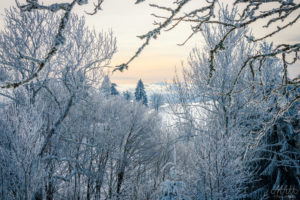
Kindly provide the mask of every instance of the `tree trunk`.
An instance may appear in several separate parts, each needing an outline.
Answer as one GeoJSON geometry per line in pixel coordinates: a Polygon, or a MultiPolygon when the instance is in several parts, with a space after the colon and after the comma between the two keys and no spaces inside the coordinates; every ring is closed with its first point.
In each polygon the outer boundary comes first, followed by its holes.
{"type": "Polygon", "coordinates": [[[53,165],[52,161],[50,161],[49,166],[49,170],[47,179],[46,192],[46,200],[53,200],[53,196],[55,191],[55,188],[53,182],[53,178],[52,176],[54,172],[54,163],[53,165]]]}

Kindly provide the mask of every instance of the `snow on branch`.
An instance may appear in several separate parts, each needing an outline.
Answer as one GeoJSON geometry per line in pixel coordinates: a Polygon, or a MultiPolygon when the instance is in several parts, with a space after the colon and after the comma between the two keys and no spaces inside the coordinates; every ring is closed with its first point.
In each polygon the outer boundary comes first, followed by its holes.
{"type": "MultiPolygon", "coordinates": [[[[206,5],[200,6],[188,11],[182,11],[182,8],[188,3],[194,1],[190,0],[185,0],[181,1],[172,2],[178,6],[175,8],[154,4],[150,4],[149,6],[172,13],[168,17],[159,15],[155,13],[151,14],[156,18],[164,21],[160,22],[154,21],[154,25],[158,26],[157,28],[153,29],[146,34],[138,37],[146,41],[142,44],[138,49],[134,55],[127,62],[117,66],[115,70],[123,71],[124,69],[128,69],[128,65],[140,54],[149,43],[152,38],[156,39],[163,29],[166,31],[170,31],[182,23],[187,23],[192,24],[190,34],[185,41],[177,45],[184,45],[197,33],[202,32],[205,24],[214,24],[221,25],[228,28],[226,33],[215,45],[209,52],[209,59],[210,63],[209,68],[210,73],[208,83],[213,76],[215,71],[214,62],[216,54],[226,48],[224,44],[231,33],[237,30],[249,27],[258,23],[263,22],[262,28],[270,30],[262,36],[258,38],[254,38],[253,36],[245,36],[250,42],[258,42],[271,37],[294,25],[299,22],[300,14],[292,15],[299,11],[300,5],[292,0],[287,1],[281,0],[267,0],[263,1],[255,0],[237,0],[231,4],[232,6],[237,8],[239,16],[235,19],[226,19],[219,18],[217,10],[222,6],[221,0],[206,1],[206,5]],[[270,26],[276,23],[280,23],[274,31],[270,26]]],[[[248,63],[266,56],[273,57],[283,53],[287,54],[297,54],[299,52],[298,41],[294,44],[280,44],[275,48],[273,52],[268,55],[263,55],[263,54],[250,57],[244,68],[251,67],[248,63]]],[[[297,55],[295,55],[292,62],[295,63],[299,59],[297,55]]],[[[291,63],[283,61],[284,63],[289,64],[291,63]]],[[[138,1],[135,3],[139,3],[143,1],[138,1]]]]}
{"type": "Polygon", "coordinates": [[[121,71],[121,73],[124,69],[128,69],[128,65],[140,54],[149,43],[151,39],[156,39],[160,33],[162,29],[166,28],[172,21],[173,19],[181,10],[187,3],[191,1],[192,0],[182,0],[184,1],[180,1],[175,9],[170,8],[162,7],[152,4],[151,6],[170,11],[172,11],[170,16],[162,23],[156,28],[143,35],[139,36],[138,37],[138,38],[143,39],[145,39],[145,41],[137,51],[127,62],[117,66],[116,67],[113,71],[121,71]]]}
{"type": "MultiPolygon", "coordinates": [[[[76,3],[79,5],[83,5],[88,4],[88,0],[74,0],[70,3],[54,3],[47,6],[41,4],[36,0],[26,0],[26,3],[22,5],[16,0],[17,5],[22,12],[31,12],[34,10],[47,10],[52,12],[56,12],[61,10],[65,11],[64,12],[63,16],[60,21],[57,33],[53,40],[53,44],[49,51],[43,60],[36,60],[27,56],[20,54],[20,58],[30,60],[36,62],[38,65],[37,69],[33,73],[23,80],[16,82],[8,82],[3,85],[0,85],[0,89],[16,88],[20,86],[30,82],[34,79],[38,77],[39,74],[45,66],[58,51],[59,46],[63,45],[66,39],[64,35],[64,31],[67,24],[69,20],[72,10],[76,3]]],[[[104,0],[98,0],[98,4],[94,4],[94,11],[91,13],[86,14],[92,15],[96,14],[98,10],[101,10],[101,5],[104,0]]]]}

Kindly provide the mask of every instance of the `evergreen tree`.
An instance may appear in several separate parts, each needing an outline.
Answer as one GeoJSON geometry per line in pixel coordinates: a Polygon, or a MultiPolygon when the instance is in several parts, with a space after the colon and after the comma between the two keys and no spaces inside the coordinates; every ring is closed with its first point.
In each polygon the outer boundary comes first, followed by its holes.
{"type": "Polygon", "coordinates": [[[253,168],[257,169],[254,175],[254,182],[251,183],[249,187],[249,199],[268,199],[272,200],[281,199],[300,199],[300,178],[299,174],[300,168],[300,155],[299,138],[297,138],[297,131],[300,127],[300,117],[299,113],[300,103],[295,102],[285,114],[278,118],[274,124],[264,135],[257,147],[254,151],[252,164],[253,168]]]}
{"type": "Polygon", "coordinates": [[[131,93],[129,91],[125,91],[124,93],[123,91],[123,95],[126,100],[130,100],[132,97],[131,93]]]}
{"type": "Polygon", "coordinates": [[[141,101],[143,105],[147,106],[148,104],[147,96],[144,88],[144,85],[141,79],[138,82],[137,86],[135,90],[135,95],[136,101],[141,101]]]}
{"type": "Polygon", "coordinates": [[[119,95],[119,93],[117,89],[116,88],[117,85],[114,83],[112,83],[111,86],[111,95],[119,95]]]}
{"type": "Polygon", "coordinates": [[[110,79],[108,75],[107,74],[104,78],[100,88],[100,91],[106,96],[104,97],[109,97],[111,94],[111,89],[112,85],[110,79]]]}
{"type": "MultiPolygon", "coordinates": [[[[252,177],[252,180],[248,186],[248,197],[245,199],[268,199],[272,200],[281,199],[300,199],[300,148],[298,145],[299,139],[296,132],[300,129],[300,117],[299,112],[300,106],[299,102],[293,102],[294,96],[299,96],[300,92],[293,85],[282,89],[281,93],[287,96],[281,96],[275,95],[271,98],[269,98],[267,112],[261,113],[262,117],[261,123],[258,129],[252,126],[253,131],[255,132],[264,126],[268,127],[256,146],[249,151],[249,161],[252,167],[255,172],[252,177]],[[285,102],[291,105],[287,111],[281,115],[277,117],[275,115],[281,108],[279,102],[285,102]],[[272,120],[276,120],[270,126],[266,125],[272,120]]],[[[281,78],[279,74],[281,67],[277,68],[278,62],[276,58],[268,58],[264,63],[271,67],[264,69],[266,87],[264,89],[267,95],[270,95],[275,86],[281,83],[281,78]],[[273,71],[277,71],[277,73],[272,73],[273,71]]],[[[260,48],[263,53],[269,53],[272,49],[272,44],[263,43],[260,48]]]]}

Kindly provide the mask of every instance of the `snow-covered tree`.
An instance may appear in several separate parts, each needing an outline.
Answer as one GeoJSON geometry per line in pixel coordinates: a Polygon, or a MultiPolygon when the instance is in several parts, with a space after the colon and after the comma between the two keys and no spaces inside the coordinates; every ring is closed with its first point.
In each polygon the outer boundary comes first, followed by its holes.
{"type": "Polygon", "coordinates": [[[151,95],[150,98],[152,107],[153,107],[157,112],[159,108],[163,105],[164,101],[164,97],[163,95],[158,93],[155,93],[151,95]]]}
{"type": "MultiPolygon", "coordinates": [[[[105,97],[100,90],[96,88],[102,78],[102,66],[108,64],[115,50],[115,40],[112,33],[97,34],[86,27],[83,19],[71,14],[68,26],[64,30],[70,38],[66,38],[64,45],[59,46],[58,51],[39,73],[39,77],[19,86],[13,90],[1,90],[0,125],[1,129],[0,134],[0,199],[98,199],[138,199],[144,197],[144,193],[151,193],[157,175],[149,176],[160,170],[160,164],[154,170],[148,166],[155,166],[161,153],[158,148],[160,128],[160,118],[140,103],[127,101],[122,96],[111,96],[111,88],[109,87],[109,96],[105,97]]],[[[40,60],[47,53],[45,49],[50,48],[52,43],[51,39],[55,31],[53,27],[58,21],[51,13],[39,11],[26,13],[19,13],[14,8],[6,13],[7,17],[7,27],[0,35],[0,59],[1,79],[10,79],[18,82],[32,73],[38,65],[36,61],[40,60]],[[30,33],[28,29],[37,30],[30,33]]]]}
{"type": "Polygon", "coordinates": [[[159,198],[157,199],[160,200],[190,200],[190,197],[185,194],[186,192],[186,187],[184,182],[180,180],[180,178],[178,174],[178,171],[175,166],[173,166],[170,168],[169,179],[161,183],[161,193],[159,198]]]}
{"type": "Polygon", "coordinates": [[[135,97],[136,101],[138,101],[142,103],[142,104],[146,106],[148,105],[148,101],[146,93],[144,86],[144,85],[141,79],[140,79],[137,84],[135,91],[135,97]]]}
{"type": "Polygon", "coordinates": [[[21,105],[17,107],[12,105],[5,112],[1,110],[0,126],[1,130],[0,137],[2,138],[0,144],[0,175],[1,179],[0,183],[0,187],[2,191],[0,195],[1,199],[31,199],[36,191],[38,191],[43,183],[44,173],[44,165],[40,163],[38,158],[40,149],[42,146],[42,142],[43,134],[41,130],[43,127],[43,119],[41,109],[35,106],[21,105]]]}
{"type": "MultiPolygon", "coordinates": [[[[59,47],[65,44],[66,40],[70,37],[71,33],[66,30],[70,21],[71,12],[76,4],[80,6],[88,4],[88,0],[74,0],[71,2],[51,3],[47,5],[36,0],[28,0],[24,4],[17,2],[15,3],[19,10],[15,10],[16,13],[26,13],[29,15],[32,13],[41,11],[47,14],[51,15],[56,18],[55,23],[56,23],[52,28],[53,34],[48,35],[49,41],[50,39],[50,44],[47,49],[44,49],[44,54],[42,54],[40,59],[29,59],[35,63],[34,70],[28,72],[18,79],[7,79],[5,83],[2,82],[0,88],[3,89],[16,88],[25,84],[29,83],[35,79],[39,76],[41,79],[40,74],[49,63],[53,57],[60,54],[58,51],[59,47]],[[62,11],[63,14],[54,15],[59,12],[56,11],[62,11]]],[[[88,12],[91,16],[98,12],[97,11],[101,9],[101,5],[104,0],[100,0],[94,5],[94,9],[92,12],[88,12]]],[[[27,34],[36,29],[30,29],[33,27],[27,27],[27,34]]],[[[19,49],[19,54],[24,55],[22,49],[19,49]]],[[[55,72],[55,73],[59,73],[59,70],[55,72]]],[[[24,59],[30,58],[29,56],[24,59]]]]}
{"type": "MultiPolygon", "coordinates": [[[[61,136],[66,134],[61,131],[65,120],[69,117],[71,111],[77,107],[88,94],[89,90],[97,83],[97,79],[101,78],[102,66],[107,64],[115,51],[115,40],[111,33],[105,34],[97,34],[86,27],[84,19],[71,14],[69,21],[64,30],[68,37],[65,38],[64,45],[60,45],[56,50],[58,54],[53,55],[49,61],[43,64],[43,70],[38,73],[39,76],[27,83],[22,84],[12,91],[2,90],[0,94],[4,97],[6,106],[1,109],[1,125],[6,132],[1,132],[1,137],[6,137],[5,142],[0,144],[0,157],[5,158],[0,164],[1,171],[10,173],[2,173],[0,177],[14,182],[0,183],[6,191],[2,195],[3,199],[31,199],[41,195],[47,199],[54,199],[59,185],[68,180],[68,176],[60,176],[60,166],[66,165],[66,160],[71,161],[72,157],[64,157],[65,146],[61,145],[63,141],[61,136]],[[21,164],[24,170],[17,170],[21,164]]],[[[12,8],[6,12],[6,27],[0,34],[0,68],[10,80],[18,82],[29,77],[35,72],[44,56],[51,47],[53,38],[59,21],[52,13],[37,11],[27,13],[19,12],[17,8],[12,8]]],[[[71,172],[70,177],[74,176],[74,171],[71,172]]]]}
{"type": "MultiPolygon", "coordinates": [[[[200,199],[224,199],[243,198],[247,193],[247,187],[245,183],[253,181],[254,170],[245,158],[246,147],[255,140],[251,133],[254,129],[262,130],[262,121],[266,118],[270,119],[275,112],[269,110],[274,106],[271,101],[264,101],[260,91],[268,92],[269,86],[280,83],[280,71],[284,68],[277,58],[267,60],[263,63],[256,62],[251,65],[253,70],[240,68],[247,57],[258,51],[264,52],[264,46],[272,45],[253,46],[243,35],[248,34],[248,29],[241,29],[233,31],[227,36],[227,40],[223,42],[224,50],[215,54],[214,61],[214,76],[211,77],[209,56],[209,52],[226,33],[228,28],[221,25],[204,26],[202,32],[207,46],[201,51],[195,48],[190,55],[188,62],[188,66],[184,71],[184,81],[177,80],[175,90],[178,96],[178,104],[173,104],[173,111],[178,118],[177,122],[179,138],[190,138],[194,145],[191,155],[191,166],[195,166],[191,176],[196,189],[193,193],[194,197],[200,199]],[[253,80],[252,70],[258,75],[253,80]]],[[[220,21],[226,23],[237,16],[237,10],[224,7],[219,11],[220,21]]]]}
{"type": "Polygon", "coordinates": [[[111,95],[119,95],[119,93],[117,89],[116,90],[117,84],[113,83],[111,85],[111,95]]]}
{"type": "MultiPolygon", "coordinates": [[[[248,193],[247,198],[250,199],[292,199],[300,199],[300,194],[299,190],[300,186],[299,170],[300,172],[300,153],[299,138],[297,130],[300,128],[300,121],[299,110],[300,106],[299,102],[295,102],[285,113],[276,120],[272,126],[271,125],[261,139],[253,147],[249,149],[248,156],[249,163],[255,170],[254,177],[254,181],[248,184],[248,193]]],[[[286,97],[287,101],[292,100],[291,95],[299,95],[300,91],[294,90],[294,87],[289,87],[289,91],[286,97]]],[[[279,110],[275,105],[273,109],[279,110]]]]}
{"type": "Polygon", "coordinates": [[[131,100],[132,96],[131,92],[127,91],[123,92],[123,95],[126,100],[131,100]]]}
{"type": "Polygon", "coordinates": [[[104,96],[108,98],[111,94],[111,90],[112,86],[110,79],[108,75],[105,75],[101,85],[100,90],[104,95],[104,96]]]}

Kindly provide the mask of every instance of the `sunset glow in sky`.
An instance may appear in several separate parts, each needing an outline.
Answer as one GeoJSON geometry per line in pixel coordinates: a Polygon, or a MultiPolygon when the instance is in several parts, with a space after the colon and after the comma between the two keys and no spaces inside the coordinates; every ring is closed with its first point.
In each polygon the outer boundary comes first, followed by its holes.
{"type": "MultiPolygon", "coordinates": [[[[181,67],[181,63],[185,61],[191,49],[196,46],[200,48],[204,44],[200,34],[196,35],[184,46],[178,46],[177,44],[182,42],[187,38],[190,33],[189,25],[182,25],[171,31],[162,33],[158,39],[151,41],[149,46],[147,46],[140,56],[131,63],[128,71],[112,73],[112,81],[118,84],[135,84],[140,78],[146,83],[152,83],[172,80],[175,74],[175,66],[180,73],[181,67]]],[[[143,42],[135,36],[146,34],[145,33],[154,28],[153,24],[154,18],[150,13],[158,13],[168,16],[168,13],[162,13],[156,9],[149,7],[148,4],[152,2],[161,4],[162,0],[152,0],[136,5],[134,0],[105,0],[102,6],[103,10],[92,16],[85,15],[87,23],[90,27],[94,27],[98,31],[103,31],[112,30],[117,38],[118,53],[113,58],[111,66],[114,66],[126,62],[136,51],[143,42]]],[[[283,42],[288,41],[299,40],[300,27],[298,23],[297,26],[290,28],[273,38],[273,40],[283,42]]],[[[0,24],[3,28],[3,17],[4,9],[15,5],[15,1],[1,0],[0,5],[1,22],[0,24]]],[[[290,68],[289,72],[291,77],[295,77],[300,72],[299,67],[294,66],[290,68]]],[[[83,10],[87,10],[90,8],[77,6],[75,13],[84,14],[83,10]]],[[[200,7],[204,1],[195,1],[190,6],[191,9],[196,6],[200,7]]],[[[253,26],[253,33],[261,31],[256,30],[253,26]]],[[[172,2],[172,0],[166,0],[166,2],[172,2]]]]}

